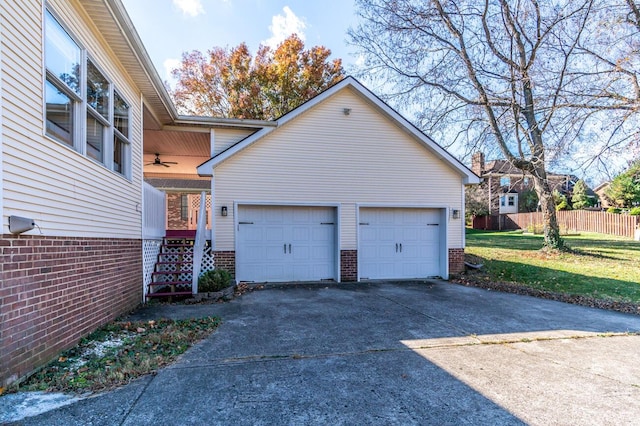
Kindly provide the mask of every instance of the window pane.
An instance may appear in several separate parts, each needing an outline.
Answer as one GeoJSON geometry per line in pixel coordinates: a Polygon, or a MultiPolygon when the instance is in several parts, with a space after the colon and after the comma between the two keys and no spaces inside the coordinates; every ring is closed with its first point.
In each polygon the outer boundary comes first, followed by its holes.
{"type": "Polygon", "coordinates": [[[87,114],[87,155],[92,158],[100,162],[104,162],[104,126],[90,114],[87,114]]]}
{"type": "Polygon", "coordinates": [[[47,80],[45,92],[46,100],[46,130],[47,134],[64,143],[73,146],[73,101],[65,94],[47,80]]]}
{"type": "Polygon", "coordinates": [[[121,98],[117,92],[114,92],[114,126],[124,137],[129,138],[129,107],[127,103],[121,98]]]}
{"type": "Polygon", "coordinates": [[[187,221],[188,219],[188,212],[189,208],[188,201],[188,195],[186,194],[182,194],[181,197],[181,220],[183,221],[187,221]]]}
{"type": "Polygon", "coordinates": [[[87,103],[92,107],[106,119],[108,119],[109,103],[109,83],[107,80],[94,65],[90,60],[87,60],[87,103]]]}
{"type": "Polygon", "coordinates": [[[45,63],[48,70],[69,86],[76,93],[80,94],[80,60],[81,54],[80,49],[77,45],[47,10],[45,16],[45,63]]]}
{"type": "Polygon", "coordinates": [[[113,170],[121,174],[126,176],[127,174],[126,164],[127,152],[129,148],[129,144],[121,139],[117,135],[114,138],[114,146],[113,160],[114,158],[113,166],[113,170]]]}

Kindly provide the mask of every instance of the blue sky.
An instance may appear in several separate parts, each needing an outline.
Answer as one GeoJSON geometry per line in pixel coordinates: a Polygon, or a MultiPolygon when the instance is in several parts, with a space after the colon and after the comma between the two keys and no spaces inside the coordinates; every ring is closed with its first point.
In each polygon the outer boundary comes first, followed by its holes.
{"type": "Polygon", "coordinates": [[[346,44],[348,26],[355,24],[353,0],[126,0],[122,0],[150,56],[163,80],[170,79],[168,69],[176,66],[184,51],[198,50],[204,52],[214,46],[233,47],[245,41],[254,54],[260,44],[276,45],[292,33],[297,33],[304,41],[307,48],[321,44],[332,51],[332,58],[341,58],[346,66],[355,63],[356,57],[349,54],[354,50],[346,44]]]}

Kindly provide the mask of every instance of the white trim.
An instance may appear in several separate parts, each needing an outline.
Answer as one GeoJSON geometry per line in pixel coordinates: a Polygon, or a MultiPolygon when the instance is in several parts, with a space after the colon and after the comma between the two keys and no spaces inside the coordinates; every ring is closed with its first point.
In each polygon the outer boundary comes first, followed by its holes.
{"type": "Polygon", "coordinates": [[[462,245],[463,251],[466,247],[466,202],[465,198],[466,190],[466,186],[463,185],[461,205],[461,225],[462,245]]]}
{"type": "Polygon", "coordinates": [[[399,204],[395,203],[391,204],[379,203],[356,203],[356,240],[357,262],[357,282],[361,281],[360,272],[361,274],[360,255],[360,210],[363,208],[386,208],[409,209],[435,209],[440,211],[439,221],[444,225],[439,229],[440,233],[439,237],[441,249],[440,252],[440,263],[439,267],[442,279],[448,280],[449,276],[449,240],[448,235],[450,210],[448,206],[444,205],[414,204],[399,204]]]}
{"type": "Polygon", "coordinates": [[[209,130],[209,153],[213,158],[213,153],[216,152],[216,129],[212,128],[210,129],[209,130]]]}
{"type": "MultiPolygon", "coordinates": [[[[210,239],[211,252],[214,259],[214,266],[215,264],[215,258],[216,240],[215,235],[217,210],[215,200],[215,175],[212,171],[211,182],[211,194],[210,227],[210,231],[209,235],[210,239]]],[[[212,144],[212,150],[213,148],[213,142],[212,144]]],[[[206,204],[206,197],[205,202],[206,204]]]]}
{"type": "Polygon", "coordinates": [[[463,178],[463,184],[479,184],[481,179],[433,140],[418,129],[354,78],[349,76],[310,100],[276,120],[276,127],[264,128],[216,156],[198,166],[197,171],[200,176],[210,176],[211,171],[219,164],[258,141],[275,130],[328,98],[339,91],[349,87],[353,89],[384,114],[394,121],[406,132],[412,136],[435,155],[459,173],[463,178]]]}
{"type": "MultiPolygon", "coordinates": [[[[239,227],[239,220],[238,212],[240,206],[255,206],[292,207],[329,207],[335,209],[336,221],[336,225],[334,239],[334,278],[339,284],[341,281],[341,276],[340,272],[341,262],[341,245],[340,241],[341,235],[341,203],[315,202],[295,202],[285,201],[281,202],[275,201],[234,201],[233,209],[234,213],[234,247],[236,260],[239,247],[237,232],[239,227]]],[[[212,228],[212,234],[216,232],[212,226],[212,228]]],[[[238,266],[236,262],[236,273],[238,266]]],[[[236,277],[236,284],[238,282],[236,277]]],[[[212,202],[213,205],[213,197],[212,202]]]]}

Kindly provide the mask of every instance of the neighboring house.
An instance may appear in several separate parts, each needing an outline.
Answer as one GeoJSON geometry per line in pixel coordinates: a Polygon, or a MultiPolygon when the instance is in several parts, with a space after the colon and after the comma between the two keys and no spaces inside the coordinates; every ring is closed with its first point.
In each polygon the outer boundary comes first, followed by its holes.
{"type": "Polygon", "coordinates": [[[352,281],[365,279],[443,277],[463,269],[464,233],[464,185],[479,183],[478,177],[354,79],[349,77],[277,120],[274,126],[263,129],[228,147],[197,168],[199,175],[212,176],[214,247],[216,264],[223,264],[234,272],[237,281],[294,281],[317,280],[352,281]]]}
{"type": "MultiPolygon", "coordinates": [[[[474,173],[482,178],[482,182],[476,193],[486,201],[491,215],[515,213],[525,211],[522,197],[528,192],[534,191],[534,184],[533,179],[521,170],[515,167],[505,160],[494,160],[485,162],[484,153],[476,152],[472,157],[472,164],[471,169],[474,173]]],[[[559,174],[548,172],[547,176],[551,189],[557,191],[571,199],[573,188],[578,179],[575,175],[559,174]]]]}
{"type": "Polygon", "coordinates": [[[606,193],[610,186],[611,182],[604,182],[593,189],[593,192],[597,195],[599,202],[599,207],[606,209],[612,206],[606,193]]]}
{"type": "MultiPolygon", "coordinates": [[[[237,281],[314,280],[354,281],[359,279],[444,277],[463,268],[464,238],[464,185],[480,183],[478,177],[351,77],[276,121],[221,119],[178,115],[120,0],[26,0],[0,2],[0,211],[2,215],[0,259],[0,387],[27,375],[98,327],[135,307],[154,291],[151,275],[171,274],[156,264],[164,235],[192,235],[198,223],[208,223],[215,265],[234,271],[237,281]],[[202,192],[208,193],[204,217],[197,217],[202,192]]],[[[162,267],[175,267],[176,261],[166,261],[162,267]]]]}

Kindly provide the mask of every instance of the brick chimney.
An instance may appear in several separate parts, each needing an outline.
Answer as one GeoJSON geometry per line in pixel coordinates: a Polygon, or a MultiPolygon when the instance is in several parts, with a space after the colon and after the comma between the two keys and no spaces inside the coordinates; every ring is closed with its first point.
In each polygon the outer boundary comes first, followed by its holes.
{"type": "Polygon", "coordinates": [[[472,155],[472,162],[471,169],[476,175],[481,176],[484,170],[485,165],[484,160],[484,154],[481,152],[477,152],[472,155]]]}

